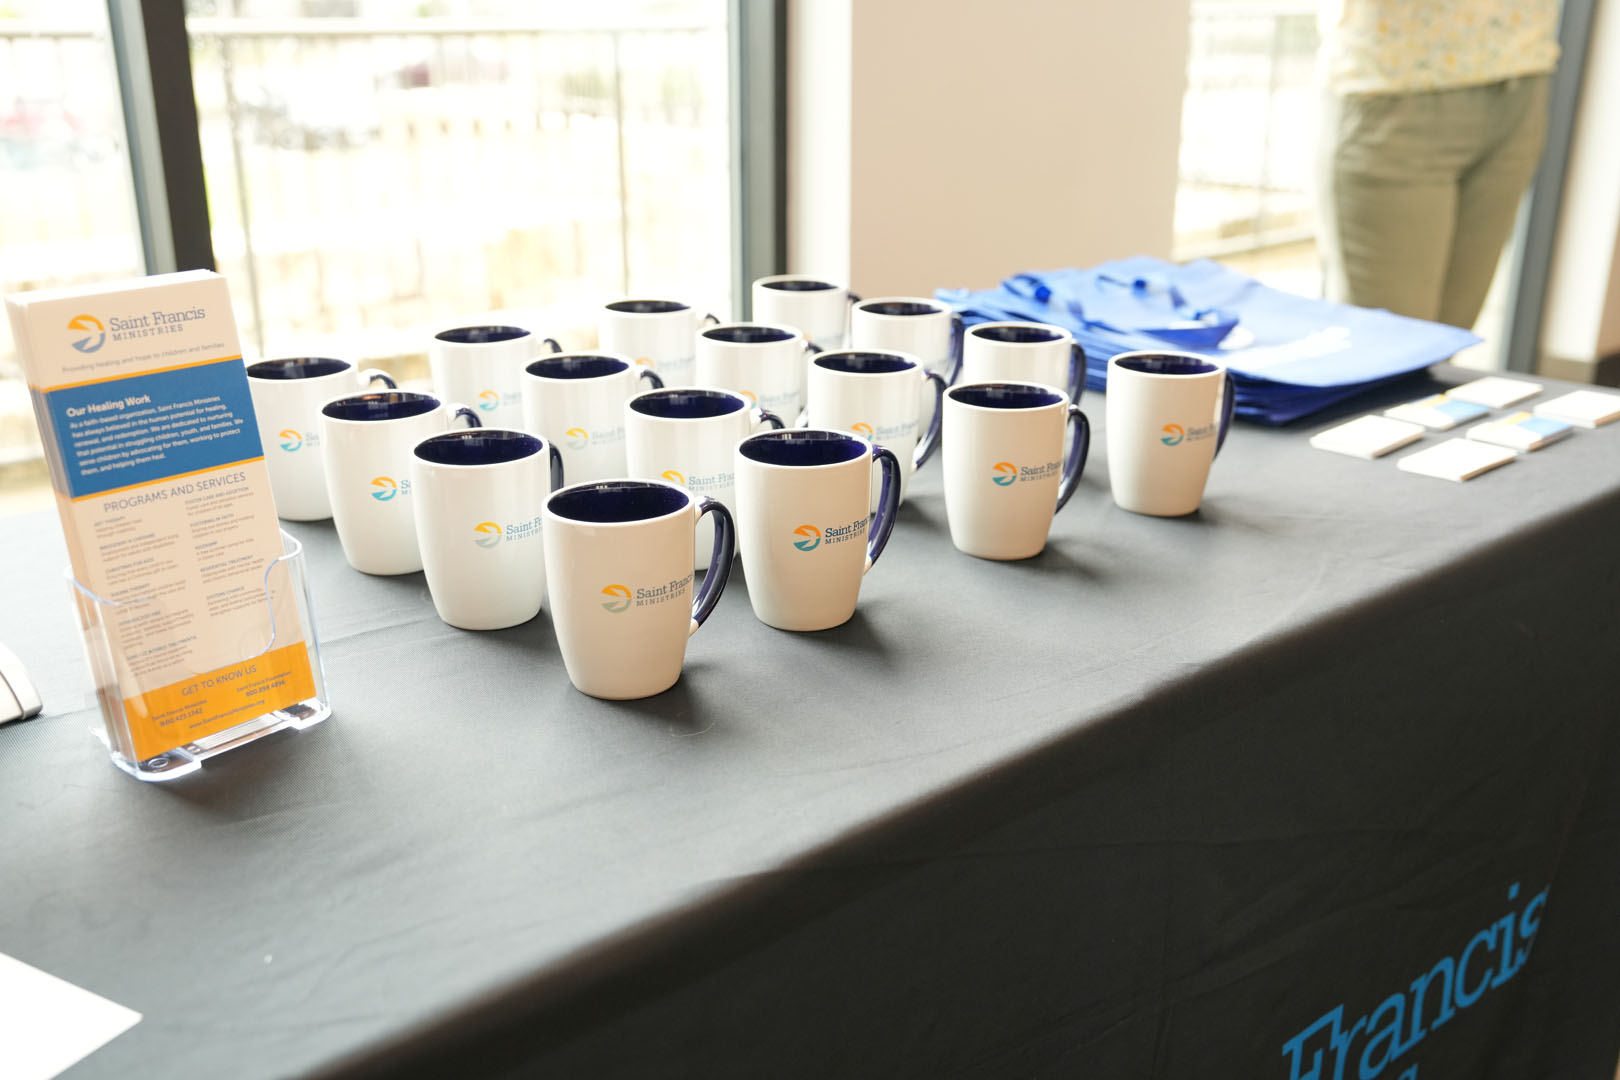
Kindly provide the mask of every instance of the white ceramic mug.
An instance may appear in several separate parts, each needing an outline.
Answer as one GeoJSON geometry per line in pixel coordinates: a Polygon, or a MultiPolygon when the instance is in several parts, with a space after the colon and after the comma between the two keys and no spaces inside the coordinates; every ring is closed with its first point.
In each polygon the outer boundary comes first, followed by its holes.
{"type": "Polygon", "coordinates": [[[706,327],[697,335],[695,377],[698,385],[726,388],[742,394],[751,404],[781,416],[788,424],[796,420],[802,411],[807,357],[820,350],[793,326],[752,323],[732,323],[706,327]]]}
{"type": "Polygon", "coordinates": [[[1073,404],[1079,404],[1083,393],[1086,374],[1085,353],[1068,330],[1054,325],[1028,322],[988,322],[968,327],[964,337],[961,382],[1003,381],[1043,384],[1065,391],[1073,404]]]}
{"type": "Polygon", "coordinates": [[[675,300],[627,299],[608,302],[600,309],[598,318],[599,348],[606,353],[628,356],[639,365],[651,365],[669,387],[691,386],[694,380],[695,334],[701,322],[719,323],[719,319],[712,314],[700,315],[690,304],[675,300]]]}
{"type": "Polygon", "coordinates": [[[247,366],[248,382],[278,516],[289,521],[313,521],[332,517],[323,469],[320,409],[328,401],[378,383],[390,389],[396,385],[392,377],[379,369],[357,370],[351,362],[333,358],[301,357],[260,361],[247,366]]]}
{"type": "Polygon", "coordinates": [[[410,468],[413,448],[424,438],[445,431],[454,419],[464,420],[470,428],[482,426],[476,411],[461,405],[445,406],[433,395],[399,390],[348,395],[331,401],[322,407],[323,463],[334,523],[347,561],[357,570],[376,575],[396,575],[420,571],[422,564],[411,506],[410,468]]]}
{"type": "Polygon", "coordinates": [[[1055,513],[1062,509],[1078,485],[1089,452],[1090,426],[1086,416],[1056,387],[1024,383],[967,383],[951,388],[945,395],[942,463],[947,519],[953,544],[964,553],[987,559],[1012,560],[1032,557],[1044,549],[1055,513]],[[1069,433],[1065,452],[1065,428],[1069,433]]]}
{"type": "Polygon", "coordinates": [[[411,464],[412,508],[425,577],[437,614],[447,624],[470,630],[491,630],[517,625],[538,615],[545,595],[545,579],[542,555],[542,512],[549,493],[563,483],[563,465],[557,449],[540,436],[508,429],[474,428],[431,435],[414,446],[411,464]]]}
{"type": "Polygon", "coordinates": [[[843,348],[847,337],[850,303],[857,299],[843,286],[821,279],[799,275],[773,275],[754,280],[751,290],[751,318],[755,323],[788,325],[801,331],[808,340],[825,350],[843,348]]]}
{"type": "Polygon", "coordinates": [[[1194,354],[1157,351],[1118,354],[1109,360],[1106,387],[1106,435],[1110,485],[1115,503],[1128,511],[1157,516],[1181,516],[1199,509],[1211,465],[1224,442],[1233,413],[1235,394],[1230,375],[1220,363],[1194,354]]]}
{"type": "MultiPolygon", "coordinates": [[[[910,475],[926,463],[939,446],[941,429],[939,406],[946,387],[943,375],[923,369],[915,358],[902,353],[835,349],[811,360],[808,381],[807,421],[811,428],[847,430],[889,449],[901,460],[899,501],[905,500],[910,475]],[[930,423],[919,439],[920,419],[923,411],[917,388],[922,381],[931,384],[933,395],[930,423]]],[[[879,489],[874,484],[871,509],[876,511],[879,489]]]]}
{"type": "Polygon", "coordinates": [[[726,585],[733,557],[734,527],[726,506],[671,484],[640,480],[609,480],[567,487],[548,498],[544,513],[544,557],[552,620],[568,676],[577,690],[595,697],[620,700],[646,697],[666,690],[679,680],[688,639],[708,617],[726,585]],[[695,525],[712,520],[713,545],[704,562],[708,568],[700,588],[694,589],[695,525]]]}
{"type": "Polygon", "coordinates": [[[881,554],[890,536],[897,508],[901,470],[894,453],[849,433],[818,429],[769,431],[746,439],[735,449],[736,515],[741,553],[747,569],[749,597],[756,616],[768,625],[784,630],[813,631],[841,625],[854,615],[863,578],[881,554]],[[880,504],[876,517],[868,520],[871,469],[875,461],[882,471],[880,504]]]}
{"type": "MultiPolygon", "coordinates": [[[[740,393],[719,388],[688,387],[646,391],[631,398],[624,406],[628,476],[676,483],[700,495],[711,497],[731,507],[734,500],[734,470],[732,453],[738,442],[764,423],[780,429],[783,421],[774,414],[753,407],[740,393]]],[[[697,536],[697,551],[702,554],[710,547],[712,526],[704,521],[697,536]]]]}
{"type": "Polygon", "coordinates": [[[559,449],[571,483],[628,476],[625,448],[624,403],[644,382],[655,390],[665,385],[653,368],[637,366],[629,357],[592,353],[561,353],[534,360],[526,367],[523,382],[523,428],[543,436],[559,449]]]}
{"type": "Polygon", "coordinates": [[[502,325],[461,326],[436,333],[428,351],[432,388],[445,401],[463,401],[476,408],[486,427],[519,428],[522,423],[522,376],[525,367],[544,344],[555,354],[562,348],[553,338],[538,339],[526,328],[502,325]]]}
{"type": "Polygon", "coordinates": [[[962,355],[962,318],[946,304],[936,300],[914,297],[885,297],[861,301],[855,304],[850,315],[849,347],[855,349],[902,352],[915,357],[928,369],[944,376],[949,385],[959,378],[962,355]]]}

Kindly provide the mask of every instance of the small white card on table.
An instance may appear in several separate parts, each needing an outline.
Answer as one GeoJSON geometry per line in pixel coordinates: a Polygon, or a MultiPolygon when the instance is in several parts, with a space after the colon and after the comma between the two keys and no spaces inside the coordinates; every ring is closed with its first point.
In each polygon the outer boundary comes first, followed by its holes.
{"type": "Polygon", "coordinates": [[[1422,436],[1424,429],[1421,425],[1369,414],[1325,430],[1311,437],[1310,445],[1317,449],[1371,460],[1408,444],[1422,436]]]}
{"type": "Polygon", "coordinates": [[[1587,428],[1596,428],[1620,418],[1620,394],[1610,394],[1587,390],[1577,390],[1536,405],[1534,409],[1535,415],[1566,422],[1587,428]]]}
{"type": "Polygon", "coordinates": [[[1569,423],[1547,417],[1534,416],[1528,411],[1521,411],[1471,427],[1466,434],[1468,438],[1520,451],[1534,451],[1569,435],[1574,430],[1569,423]]]}
{"type": "Polygon", "coordinates": [[[1489,410],[1485,407],[1476,403],[1451,399],[1445,394],[1438,394],[1394,407],[1385,411],[1384,416],[1419,424],[1434,430],[1448,430],[1460,423],[1485,415],[1489,410]]]}
{"type": "Polygon", "coordinates": [[[1433,447],[1410,454],[1398,460],[1396,464],[1401,470],[1458,482],[1468,480],[1515,459],[1517,454],[1512,450],[1462,438],[1451,438],[1433,447]]]}
{"type": "Polygon", "coordinates": [[[1541,384],[1495,376],[1488,376],[1451,388],[1445,395],[1452,400],[1471,402],[1493,409],[1507,407],[1539,394],[1543,388],[1541,384]]]}
{"type": "Polygon", "coordinates": [[[142,1015],[6,955],[0,953],[0,1074],[8,1080],[50,1080],[139,1022],[142,1015]]]}

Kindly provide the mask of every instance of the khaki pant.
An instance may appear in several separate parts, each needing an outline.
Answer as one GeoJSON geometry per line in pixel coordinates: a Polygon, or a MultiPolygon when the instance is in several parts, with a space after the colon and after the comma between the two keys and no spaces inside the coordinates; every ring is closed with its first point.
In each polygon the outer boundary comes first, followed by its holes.
{"type": "Polygon", "coordinates": [[[1329,95],[1318,157],[1319,240],[1324,261],[1326,294],[1330,299],[1469,328],[1475,322],[1542,150],[1546,130],[1548,77],[1542,75],[1454,90],[1368,95],[1329,95]]]}

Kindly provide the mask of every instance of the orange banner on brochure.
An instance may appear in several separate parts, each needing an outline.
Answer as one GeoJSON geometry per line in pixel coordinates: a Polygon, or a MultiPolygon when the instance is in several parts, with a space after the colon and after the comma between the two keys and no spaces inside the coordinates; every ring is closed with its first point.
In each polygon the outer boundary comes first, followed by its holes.
{"type": "Polygon", "coordinates": [[[137,761],[146,759],[312,697],[315,687],[306,646],[300,642],[123,700],[137,761]]]}

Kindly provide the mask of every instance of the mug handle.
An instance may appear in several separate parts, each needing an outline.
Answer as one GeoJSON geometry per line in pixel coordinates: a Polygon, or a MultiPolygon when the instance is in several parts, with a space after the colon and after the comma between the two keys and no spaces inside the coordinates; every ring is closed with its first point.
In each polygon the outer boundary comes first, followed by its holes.
{"type": "Polygon", "coordinates": [[[469,429],[483,427],[482,421],[474,410],[460,403],[450,403],[447,407],[451,415],[447,423],[447,429],[454,426],[457,419],[463,419],[467,421],[465,426],[469,429]]]}
{"type": "Polygon", "coordinates": [[[1061,510],[1077,488],[1089,454],[1090,432],[1089,420],[1077,405],[1070,404],[1068,408],[1069,444],[1063,473],[1060,482],[1054,515],[1061,510]]]}
{"type": "Polygon", "coordinates": [[[565,486],[564,471],[564,465],[559,448],[546,439],[549,455],[550,491],[555,491],[565,486]]]}
{"type": "Polygon", "coordinates": [[[1236,386],[1234,378],[1231,372],[1227,369],[1224,382],[1222,412],[1214,456],[1218,456],[1223,445],[1234,415],[1236,386]]]}
{"type": "Polygon", "coordinates": [[[1086,378],[1086,357],[1083,347],[1077,342],[1072,342],[1070,352],[1069,396],[1071,405],[1078,405],[1085,388],[1086,378]]]}
{"type": "Polygon", "coordinates": [[[661,389],[665,388],[665,384],[661,377],[651,367],[641,367],[639,371],[639,377],[644,378],[649,380],[651,384],[651,389],[661,389]]]}
{"type": "Polygon", "coordinates": [[[872,444],[872,458],[879,464],[881,471],[881,482],[878,508],[869,531],[867,551],[863,575],[871,569],[883,551],[892,531],[897,514],[900,492],[900,466],[893,452],[877,444],[872,444]]]}
{"type": "Polygon", "coordinates": [[[551,353],[556,354],[563,352],[563,348],[557,340],[553,338],[547,337],[542,340],[541,344],[544,346],[549,346],[551,353]]]}
{"type": "Polygon", "coordinates": [[[698,496],[699,521],[706,514],[716,514],[714,525],[714,544],[709,565],[701,587],[694,599],[689,635],[694,634],[711,613],[727,583],[733,562],[735,547],[735,528],[732,516],[724,504],[707,496],[698,496]]]}
{"type": "Polygon", "coordinates": [[[703,326],[709,326],[720,325],[722,320],[711,312],[704,315],[700,321],[703,326]]]}
{"type": "Polygon", "coordinates": [[[953,311],[951,315],[951,347],[949,367],[948,383],[954,385],[960,377],[964,359],[964,340],[965,328],[961,312],[953,311]]]}
{"type": "Polygon", "coordinates": [[[377,368],[372,368],[361,371],[361,377],[368,387],[379,382],[389,389],[397,389],[397,382],[388,372],[377,368]]]}
{"type": "Polygon", "coordinates": [[[862,302],[862,297],[851,290],[846,289],[847,302],[852,305],[857,304],[862,302]]]}
{"type": "Polygon", "coordinates": [[[785,426],[783,420],[776,414],[768,410],[756,407],[750,412],[751,430],[755,430],[759,424],[764,423],[769,424],[772,430],[782,430],[785,426]]]}
{"type": "Polygon", "coordinates": [[[913,454],[912,471],[920,469],[938,449],[941,441],[943,406],[943,398],[947,385],[944,377],[938,373],[924,369],[925,379],[932,384],[934,391],[934,408],[928,427],[913,454]]]}

